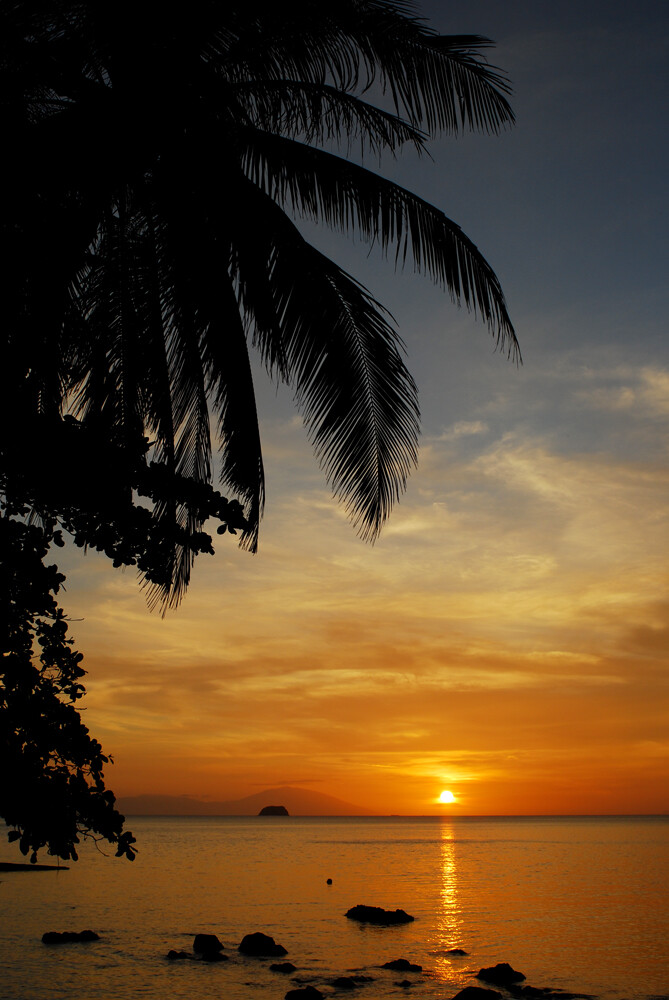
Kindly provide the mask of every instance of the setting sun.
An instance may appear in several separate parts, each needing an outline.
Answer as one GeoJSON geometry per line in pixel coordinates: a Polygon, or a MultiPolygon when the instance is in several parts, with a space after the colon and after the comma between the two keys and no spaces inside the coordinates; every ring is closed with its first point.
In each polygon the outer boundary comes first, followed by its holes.
{"type": "Polygon", "coordinates": [[[440,793],[439,799],[439,803],[452,803],[456,802],[455,797],[451,791],[445,790],[440,793]]]}

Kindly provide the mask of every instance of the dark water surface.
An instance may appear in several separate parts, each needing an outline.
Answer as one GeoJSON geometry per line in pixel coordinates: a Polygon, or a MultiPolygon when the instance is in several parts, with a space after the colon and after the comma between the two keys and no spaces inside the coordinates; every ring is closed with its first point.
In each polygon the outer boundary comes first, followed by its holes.
{"type": "MultiPolygon", "coordinates": [[[[355,970],[375,978],[355,991],[363,999],[406,996],[398,981],[412,979],[411,997],[451,998],[462,986],[477,982],[470,973],[504,960],[525,973],[529,985],[593,994],[606,1000],[643,1000],[669,996],[669,818],[328,818],[165,818],[134,818],[129,825],[139,840],[140,854],[134,864],[101,856],[91,845],[82,851],[82,859],[67,872],[1,872],[0,997],[4,1000],[53,1000],[64,998],[207,1000],[257,997],[280,1000],[294,983],[269,969],[269,961],[244,958],[235,949],[244,934],[261,929],[285,946],[300,978],[334,995],[330,980],[355,970]],[[212,965],[165,961],[168,949],[189,950],[196,932],[217,933],[231,961],[212,965]],[[383,928],[357,924],[343,916],[356,903],[404,909],[417,918],[412,924],[383,928]],[[44,931],[87,928],[99,932],[100,942],[51,946],[40,943],[44,931]],[[395,973],[377,967],[400,956],[423,966],[423,975],[395,973]],[[458,958],[445,954],[450,948],[465,948],[469,957],[458,958]]],[[[0,860],[20,860],[9,846],[1,846],[0,860]]]]}

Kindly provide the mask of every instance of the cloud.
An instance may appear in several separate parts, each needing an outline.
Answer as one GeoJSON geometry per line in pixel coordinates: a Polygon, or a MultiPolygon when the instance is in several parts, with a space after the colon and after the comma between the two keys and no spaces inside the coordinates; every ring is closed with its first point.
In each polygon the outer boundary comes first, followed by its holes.
{"type": "Polygon", "coordinates": [[[614,796],[633,771],[662,775],[666,694],[669,519],[667,454],[646,436],[647,420],[663,421],[664,370],[576,367],[565,361],[553,371],[548,365],[531,385],[532,427],[512,392],[493,394],[442,433],[428,434],[421,461],[404,498],[375,546],[363,545],[332,501],[295,420],[280,420],[271,432],[268,462],[274,487],[257,557],[222,539],[215,557],[198,559],[190,592],[180,610],[163,620],[148,614],[132,573],[117,573],[94,553],[68,566],[67,603],[75,636],[88,670],[87,723],[117,760],[112,786],[127,794],[151,791],[237,797],[296,773],[344,799],[413,811],[434,801],[441,780],[468,788],[458,809],[520,811],[524,795],[576,812],[587,780],[600,780],[614,754],[631,762],[612,783],[614,796]],[[607,432],[592,449],[588,436],[566,443],[549,425],[558,410],[574,429],[605,413],[607,432]],[[635,388],[634,406],[613,411],[591,392],[618,384],[635,388]],[[639,432],[643,446],[628,453],[617,448],[621,425],[639,432]]]}
{"type": "Polygon", "coordinates": [[[659,367],[646,366],[639,368],[622,367],[606,372],[588,372],[584,381],[590,384],[574,393],[585,408],[599,409],[612,413],[635,414],[640,417],[666,419],[669,415],[669,371],[659,367]]]}
{"type": "Polygon", "coordinates": [[[480,420],[474,421],[460,421],[454,424],[448,429],[432,440],[441,441],[454,441],[463,437],[477,436],[487,433],[489,429],[488,425],[484,422],[480,420]]]}

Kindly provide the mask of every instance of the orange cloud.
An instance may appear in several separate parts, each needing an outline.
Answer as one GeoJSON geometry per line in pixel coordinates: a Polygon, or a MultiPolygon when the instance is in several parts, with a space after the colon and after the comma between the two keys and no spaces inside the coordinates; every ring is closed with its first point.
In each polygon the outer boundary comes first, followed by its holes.
{"type": "MultiPolygon", "coordinates": [[[[117,760],[109,779],[119,794],[161,793],[236,798],[266,786],[286,784],[290,775],[329,794],[385,812],[435,812],[435,798],[444,786],[454,790],[458,813],[666,811],[669,806],[666,679],[669,519],[666,500],[669,475],[663,457],[559,452],[548,438],[516,430],[495,436],[490,412],[463,421],[429,439],[410,491],[375,548],[360,543],[323,488],[293,422],[281,421],[269,431],[268,453],[283,486],[271,504],[258,557],[250,557],[224,539],[215,558],[201,558],[183,608],[163,620],[148,614],[131,574],[119,574],[96,556],[69,560],[67,600],[74,634],[89,671],[86,721],[117,760]]],[[[643,376],[656,394],[665,384],[643,376]]]]}

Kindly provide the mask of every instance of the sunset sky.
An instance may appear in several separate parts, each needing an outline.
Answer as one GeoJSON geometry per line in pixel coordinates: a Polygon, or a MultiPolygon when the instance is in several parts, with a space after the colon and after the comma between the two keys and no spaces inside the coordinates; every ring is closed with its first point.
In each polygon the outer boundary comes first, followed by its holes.
{"type": "Polygon", "coordinates": [[[182,608],[164,618],[149,613],[132,572],[117,571],[101,556],[57,553],[68,578],[64,602],[88,673],[86,723],[117,761],[106,776],[118,796],[156,793],[224,801],[285,784],[326,793],[379,813],[462,814],[659,813],[669,811],[669,370],[667,236],[669,6],[656,0],[511,0],[432,0],[420,9],[444,33],[480,33],[497,41],[489,59],[511,77],[517,126],[501,135],[435,140],[431,160],[407,156],[381,169],[444,210],[479,246],[500,277],[524,355],[519,368],[497,352],[485,328],[421,275],[402,274],[361,246],[313,228],[314,240],[367,285],[396,317],[421,394],[422,430],[419,468],[375,547],[362,542],[331,498],[288,392],[257,370],[267,478],[267,507],[257,556],[239,550],[228,536],[218,540],[216,557],[201,557],[182,608]],[[437,804],[443,789],[452,790],[455,803],[437,804]]]}

